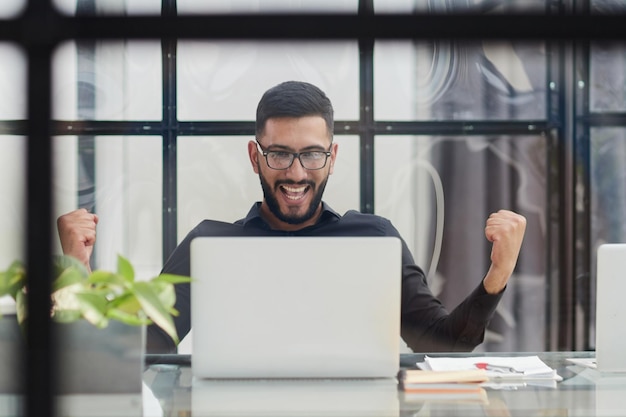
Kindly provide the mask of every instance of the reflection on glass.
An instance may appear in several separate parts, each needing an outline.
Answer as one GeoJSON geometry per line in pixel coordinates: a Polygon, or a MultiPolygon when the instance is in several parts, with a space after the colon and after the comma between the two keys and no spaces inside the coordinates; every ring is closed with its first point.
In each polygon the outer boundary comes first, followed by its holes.
{"type": "Polygon", "coordinates": [[[609,14],[622,13],[626,12],[626,3],[622,0],[590,0],[591,10],[592,13],[603,14],[609,14]]]}
{"type": "Polygon", "coordinates": [[[413,12],[424,13],[434,12],[435,13],[460,13],[464,12],[473,13],[488,13],[492,14],[503,13],[541,13],[545,12],[546,6],[544,0],[477,0],[471,1],[467,0],[457,1],[423,0],[418,1],[412,0],[374,0],[374,6],[376,13],[409,13],[413,12]]]}
{"type": "Polygon", "coordinates": [[[425,137],[377,136],[375,146],[375,165],[376,213],[389,218],[400,231],[413,253],[416,261],[424,270],[432,290],[450,308],[456,306],[478,283],[487,271],[491,247],[484,237],[484,225],[490,213],[502,208],[516,211],[527,218],[528,224],[520,258],[512,280],[516,284],[509,287],[488,330],[485,341],[478,349],[490,351],[541,351],[545,345],[543,337],[545,324],[546,294],[545,281],[547,272],[545,263],[547,202],[545,193],[547,173],[546,160],[546,139],[538,136],[494,137],[425,137]]]}
{"type": "Polygon", "coordinates": [[[186,41],[178,43],[178,86],[178,119],[183,120],[254,120],[257,103],[266,90],[283,81],[292,80],[309,81],[324,90],[333,103],[336,119],[357,119],[359,114],[358,73],[358,46],[356,42],[274,42],[270,43],[256,42],[197,42],[186,41]]]}
{"type": "MultiPolygon", "coordinates": [[[[23,249],[25,245],[26,225],[26,138],[19,136],[0,135],[0,143],[2,147],[0,154],[0,194],[3,200],[0,209],[0,271],[6,271],[15,260],[25,261],[25,253],[23,249]]],[[[21,415],[22,406],[20,393],[24,394],[25,386],[24,372],[20,369],[22,352],[26,350],[22,330],[19,326],[16,315],[16,303],[10,295],[0,296],[0,415],[21,415]]]]}
{"type": "Polygon", "coordinates": [[[377,41],[374,54],[375,94],[375,118],[385,120],[516,120],[546,119],[546,59],[543,45],[539,43],[501,42],[488,42],[464,43],[449,41],[419,42],[377,41]]]}
{"type": "MultiPolygon", "coordinates": [[[[7,271],[15,260],[25,262],[26,211],[26,196],[27,184],[26,175],[27,137],[10,135],[11,126],[4,121],[25,119],[26,109],[26,84],[25,80],[26,66],[25,57],[19,49],[12,44],[0,42],[0,108],[0,144],[2,148],[0,152],[0,194],[2,201],[0,208],[0,271],[7,271]]],[[[25,389],[20,353],[26,350],[22,332],[18,324],[16,314],[16,303],[11,295],[0,296],[0,415],[21,415],[23,407],[21,400],[25,389]]],[[[9,1],[7,5],[0,6],[0,17],[8,16],[11,11],[10,5],[16,6],[21,3],[9,1]]],[[[0,279],[0,285],[5,286],[4,280],[0,279]]]]}
{"type": "Polygon", "coordinates": [[[53,0],[53,3],[61,13],[69,15],[153,15],[161,13],[161,0],[53,0]]]}
{"type": "Polygon", "coordinates": [[[161,50],[159,41],[87,41],[66,42],[57,49],[53,58],[53,118],[65,120],[160,120],[162,112],[161,50]]]}
{"type": "Polygon", "coordinates": [[[591,47],[589,92],[590,96],[590,103],[591,111],[605,112],[626,111],[626,48],[624,44],[616,43],[606,43],[594,42],[591,47]]]}
{"type": "Polygon", "coordinates": [[[2,146],[2,152],[0,152],[0,193],[3,203],[0,207],[0,247],[0,270],[5,270],[14,259],[23,259],[23,249],[25,230],[24,224],[26,209],[25,201],[26,195],[26,151],[27,142],[25,137],[0,135],[0,142],[2,146]]]}
{"type": "Polygon", "coordinates": [[[280,0],[213,0],[209,1],[199,0],[177,0],[177,9],[179,14],[197,14],[222,13],[226,14],[249,13],[319,13],[324,12],[347,13],[356,13],[358,9],[358,0],[301,0],[296,2],[280,0]]]}
{"type": "MultiPolygon", "coordinates": [[[[0,134],[0,143],[2,147],[0,154],[0,193],[3,202],[0,209],[0,271],[6,271],[14,260],[24,261],[23,247],[25,243],[26,197],[26,161],[27,141],[25,137],[0,134]]],[[[25,83],[26,63],[25,58],[19,49],[9,43],[0,43],[0,81],[0,132],[5,128],[3,120],[17,120],[25,118],[26,81],[25,83]]],[[[15,314],[15,304],[11,296],[0,297],[0,368],[0,395],[9,391],[11,387],[17,389],[13,380],[19,370],[15,367],[15,360],[4,353],[14,350],[13,345],[9,347],[7,337],[17,331],[10,323],[15,321],[1,316],[15,314]]]]}
{"type": "MultiPolygon", "coordinates": [[[[93,137],[91,148],[82,144],[86,137],[63,136],[54,138],[53,153],[55,171],[53,176],[54,218],[79,207],[85,207],[99,215],[97,242],[92,259],[96,263],[91,267],[112,270],[117,270],[117,254],[127,257],[134,266],[137,279],[151,278],[159,272],[162,266],[161,252],[162,230],[162,141],[160,137],[117,137],[113,136],[93,137]],[[81,195],[90,197],[80,201],[81,195]]],[[[61,244],[55,240],[59,254],[61,244]]]]}
{"type": "Polygon", "coordinates": [[[626,212],[626,169],[624,162],[626,158],[626,128],[592,128],[591,132],[590,151],[590,183],[591,227],[590,245],[592,258],[590,270],[591,274],[591,282],[589,286],[592,292],[590,309],[591,343],[595,345],[595,288],[597,264],[596,257],[598,246],[604,243],[617,243],[626,242],[626,224],[623,219],[626,212]]]}
{"type": "Polygon", "coordinates": [[[27,71],[26,66],[26,58],[22,51],[12,44],[8,43],[0,42],[0,82],[0,120],[17,120],[26,118],[26,75],[27,71]]]}
{"type": "Polygon", "coordinates": [[[0,19],[11,18],[17,16],[22,10],[26,4],[26,0],[3,0],[0,4],[0,19]]]}
{"type": "Polygon", "coordinates": [[[590,163],[591,173],[591,185],[592,241],[595,247],[602,243],[617,243],[626,241],[626,222],[624,222],[624,213],[626,213],[626,167],[624,163],[626,159],[626,128],[593,128],[591,132],[591,159],[590,163]]]}
{"type": "Polygon", "coordinates": [[[194,380],[191,390],[192,415],[201,415],[274,416],[281,415],[398,417],[400,413],[396,379],[362,380],[313,380],[194,380]]]}

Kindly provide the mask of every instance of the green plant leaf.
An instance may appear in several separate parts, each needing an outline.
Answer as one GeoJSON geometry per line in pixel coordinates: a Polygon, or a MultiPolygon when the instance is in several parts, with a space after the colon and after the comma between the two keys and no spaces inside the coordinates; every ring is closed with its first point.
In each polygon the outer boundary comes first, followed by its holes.
{"type": "Polygon", "coordinates": [[[53,318],[56,322],[65,323],[69,323],[77,321],[83,318],[81,310],[56,310],[54,313],[53,318]]]}
{"type": "Polygon", "coordinates": [[[141,305],[138,300],[134,293],[129,292],[118,296],[111,300],[109,304],[109,309],[113,310],[113,309],[122,311],[128,314],[138,315],[141,311],[141,305]]]}
{"type": "Polygon", "coordinates": [[[76,258],[66,255],[62,255],[53,257],[53,276],[57,277],[61,275],[63,271],[69,268],[74,268],[80,273],[83,278],[86,278],[89,274],[84,264],[76,258]]]}
{"type": "Polygon", "coordinates": [[[193,280],[189,277],[181,276],[182,275],[168,274],[161,274],[151,280],[151,282],[159,282],[161,281],[173,284],[189,283],[193,280]]]}
{"type": "Polygon", "coordinates": [[[10,294],[8,292],[8,280],[7,275],[5,271],[1,271],[0,274],[0,297],[10,294]]]}
{"type": "Polygon", "coordinates": [[[125,311],[116,308],[112,308],[107,311],[107,317],[110,319],[119,321],[128,325],[136,326],[147,325],[153,323],[146,317],[142,317],[135,314],[125,312],[125,311]]]}
{"type": "MultiPolygon", "coordinates": [[[[116,320],[129,325],[145,325],[153,323],[162,328],[177,344],[179,340],[172,316],[179,315],[174,307],[176,298],[175,284],[188,283],[193,280],[188,277],[171,274],[162,274],[148,281],[135,282],[135,273],[130,261],[118,254],[117,272],[99,270],[89,273],[87,269],[78,259],[68,256],[58,256],[53,259],[52,302],[52,318],[58,322],[72,322],[83,319],[100,328],[107,327],[109,320],[116,320]]],[[[16,301],[16,309],[19,323],[24,331],[27,324],[27,274],[23,263],[15,260],[6,271],[0,272],[0,295],[11,295],[16,301]]]]}
{"type": "Polygon", "coordinates": [[[120,255],[118,255],[117,261],[117,272],[128,282],[133,282],[135,278],[134,270],[131,264],[127,259],[120,255]]]}
{"type": "Polygon", "coordinates": [[[152,321],[169,335],[176,344],[178,344],[179,340],[176,329],[174,325],[173,320],[168,311],[163,305],[152,287],[150,282],[136,282],[134,288],[137,298],[141,304],[143,310],[152,321]]]}
{"type": "Polygon", "coordinates": [[[106,309],[107,301],[104,297],[91,293],[77,293],[76,297],[79,303],[81,312],[83,317],[92,324],[97,327],[102,328],[108,326],[108,320],[106,316],[106,309]]]}
{"type": "Polygon", "coordinates": [[[167,282],[158,281],[150,281],[151,285],[165,309],[169,310],[174,306],[176,299],[176,295],[174,285],[167,282]]]}
{"type": "Polygon", "coordinates": [[[18,293],[23,292],[23,288],[25,287],[27,279],[26,276],[26,270],[24,265],[20,260],[15,260],[4,273],[3,279],[4,283],[4,292],[1,294],[4,295],[8,294],[15,300],[18,293]]]}
{"type": "Polygon", "coordinates": [[[15,298],[16,304],[16,314],[18,322],[21,325],[25,323],[27,319],[28,308],[27,303],[27,297],[24,291],[18,291],[15,298]]]}
{"type": "Polygon", "coordinates": [[[87,280],[90,284],[94,284],[108,286],[123,288],[128,286],[128,281],[120,274],[108,271],[101,270],[97,270],[92,272],[89,276],[87,280]]]}
{"type": "Polygon", "coordinates": [[[52,291],[54,292],[66,287],[80,283],[84,281],[85,277],[80,270],[73,266],[71,266],[61,271],[60,275],[53,281],[52,286],[52,291]]]}

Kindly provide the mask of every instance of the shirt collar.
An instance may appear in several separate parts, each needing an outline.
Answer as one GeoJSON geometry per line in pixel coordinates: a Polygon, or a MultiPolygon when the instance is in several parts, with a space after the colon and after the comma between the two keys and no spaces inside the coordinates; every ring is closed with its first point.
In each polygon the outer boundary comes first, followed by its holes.
{"type": "MultiPolygon", "coordinates": [[[[254,225],[261,226],[268,229],[270,228],[266,221],[262,217],[260,213],[261,202],[255,202],[249,211],[246,217],[236,222],[237,223],[241,224],[245,227],[249,225],[252,226],[254,225]]],[[[333,219],[337,220],[341,218],[341,215],[334,210],[326,203],[322,201],[322,212],[316,224],[317,225],[323,222],[329,221],[333,219]]]]}

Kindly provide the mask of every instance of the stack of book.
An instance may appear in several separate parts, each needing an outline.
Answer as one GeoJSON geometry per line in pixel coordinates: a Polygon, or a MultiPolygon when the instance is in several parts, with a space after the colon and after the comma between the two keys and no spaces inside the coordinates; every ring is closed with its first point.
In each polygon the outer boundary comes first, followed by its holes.
{"type": "Polygon", "coordinates": [[[555,370],[548,366],[536,356],[508,357],[480,356],[458,357],[434,357],[426,356],[424,361],[416,364],[419,369],[402,369],[398,375],[399,384],[405,401],[442,402],[467,402],[488,404],[488,395],[484,388],[503,388],[508,386],[515,387],[530,385],[540,385],[546,387],[556,387],[556,382],[563,380],[555,370]]]}
{"type": "Polygon", "coordinates": [[[400,370],[398,378],[404,402],[454,402],[488,404],[487,392],[480,384],[489,380],[486,371],[481,369],[475,370],[449,371],[415,370],[400,370]]]}

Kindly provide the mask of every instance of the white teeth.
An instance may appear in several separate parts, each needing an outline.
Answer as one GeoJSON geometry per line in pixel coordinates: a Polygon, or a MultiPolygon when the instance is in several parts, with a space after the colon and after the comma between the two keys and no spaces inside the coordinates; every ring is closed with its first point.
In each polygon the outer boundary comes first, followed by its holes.
{"type": "Polygon", "coordinates": [[[294,193],[303,193],[306,188],[306,186],[298,187],[299,188],[284,186],[283,187],[287,192],[294,193]]]}
{"type": "Polygon", "coordinates": [[[298,200],[304,198],[306,189],[307,189],[307,186],[293,187],[282,185],[282,189],[285,191],[284,196],[291,200],[298,200]]]}

